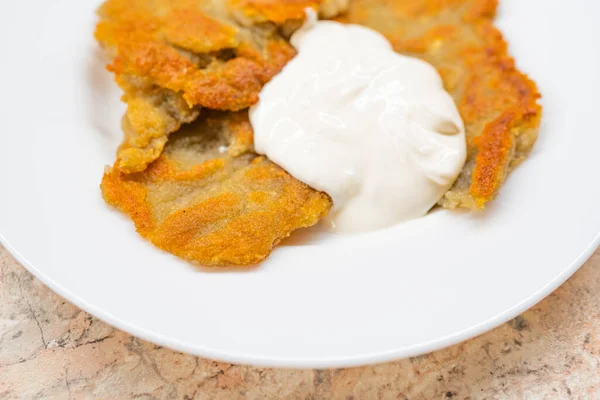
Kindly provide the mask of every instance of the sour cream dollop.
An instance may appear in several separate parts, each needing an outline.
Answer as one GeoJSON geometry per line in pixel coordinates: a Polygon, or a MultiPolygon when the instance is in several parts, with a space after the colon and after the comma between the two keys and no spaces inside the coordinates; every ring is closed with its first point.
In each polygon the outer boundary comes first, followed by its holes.
{"type": "Polygon", "coordinates": [[[451,186],[462,169],[466,156],[464,125],[452,99],[444,89],[441,78],[433,67],[424,61],[395,53],[390,44],[382,35],[365,27],[328,21],[316,21],[315,13],[309,13],[305,25],[292,36],[291,43],[299,53],[260,92],[260,101],[250,110],[250,120],[254,129],[255,149],[282,167],[297,179],[331,196],[334,207],[327,217],[328,225],[337,232],[359,232],[379,229],[425,215],[451,186]]]}

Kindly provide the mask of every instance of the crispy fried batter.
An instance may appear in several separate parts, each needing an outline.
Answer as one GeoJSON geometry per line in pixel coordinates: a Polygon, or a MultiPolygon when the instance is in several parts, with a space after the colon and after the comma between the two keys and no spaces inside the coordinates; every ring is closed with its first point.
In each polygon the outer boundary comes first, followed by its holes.
{"type": "MultiPolygon", "coordinates": [[[[233,112],[253,104],[262,85],[282,68],[295,53],[284,38],[297,27],[304,7],[320,5],[321,15],[334,15],[345,8],[348,0],[289,0],[284,4],[274,0],[232,0],[225,2],[194,0],[108,0],[100,11],[103,18],[95,35],[115,56],[109,69],[115,72],[129,109],[122,123],[126,134],[114,167],[105,173],[101,186],[105,201],[131,216],[139,233],[158,247],[190,261],[211,266],[255,264],[268,256],[274,245],[296,229],[316,224],[332,206],[331,199],[291,177],[277,165],[253,153],[253,134],[245,111],[233,112]],[[168,135],[201,115],[199,120],[183,127],[167,141],[168,135]],[[208,109],[230,110],[219,113],[208,109]]],[[[422,58],[437,67],[464,120],[467,134],[468,160],[454,187],[439,201],[443,207],[479,209],[494,197],[510,170],[526,157],[537,137],[541,112],[536,85],[516,69],[501,34],[492,26],[497,0],[353,0],[347,15],[339,20],[370,26],[388,37],[397,51],[422,58]]]]}
{"type": "Polygon", "coordinates": [[[443,79],[446,88],[454,98],[466,126],[468,152],[467,163],[455,184],[440,201],[440,205],[447,208],[463,207],[473,209],[483,208],[486,202],[493,199],[509,172],[526,157],[536,140],[542,110],[537,101],[540,96],[534,83],[515,68],[514,61],[507,52],[507,45],[499,31],[492,24],[498,0],[352,0],[347,14],[341,21],[361,24],[379,31],[389,39],[397,51],[424,59],[436,67],[443,79]]]}
{"type": "Polygon", "coordinates": [[[173,135],[166,146],[162,155],[143,172],[126,175],[113,167],[104,176],[101,187],[105,201],[129,215],[135,223],[138,232],[158,247],[190,261],[210,266],[255,264],[266,258],[277,243],[298,228],[311,226],[319,221],[330,209],[332,202],[326,194],[314,190],[290,176],[281,168],[252,152],[252,130],[246,112],[232,113],[207,112],[205,116],[173,135]]]}
{"type": "Polygon", "coordinates": [[[242,13],[243,18],[256,22],[264,22],[269,21],[281,24],[289,20],[302,20],[304,17],[304,10],[308,7],[316,9],[321,1],[315,0],[289,0],[285,1],[277,0],[232,0],[233,7],[242,13]]]}
{"type": "MultiPolygon", "coordinates": [[[[99,10],[100,19],[94,35],[114,60],[107,68],[116,75],[116,80],[124,91],[123,99],[128,105],[124,125],[128,128],[126,139],[119,148],[117,166],[123,172],[129,173],[141,171],[161,153],[170,133],[176,131],[181,125],[197,118],[201,108],[238,111],[256,103],[260,88],[295,55],[295,51],[280,33],[278,27],[290,34],[304,17],[304,7],[316,8],[324,0],[236,0],[224,1],[200,0],[107,0],[99,10]]],[[[338,0],[325,0],[325,14],[339,12],[338,0]]]]}

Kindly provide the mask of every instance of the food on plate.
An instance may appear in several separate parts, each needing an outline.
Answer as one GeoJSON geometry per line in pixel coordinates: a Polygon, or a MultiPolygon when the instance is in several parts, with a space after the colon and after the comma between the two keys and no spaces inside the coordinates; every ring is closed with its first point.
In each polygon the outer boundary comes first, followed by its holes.
{"type": "Polygon", "coordinates": [[[113,60],[107,69],[114,73],[128,107],[122,122],[124,137],[114,165],[106,171],[101,186],[105,201],[131,216],[139,233],[158,247],[192,262],[211,266],[255,264],[268,256],[274,246],[296,229],[311,226],[327,216],[345,232],[375,229],[425,213],[435,202],[445,208],[481,209],[495,197],[510,171],[527,156],[537,137],[541,113],[536,85],[516,68],[502,36],[493,24],[497,0],[286,0],[121,0],[108,0],[101,8],[96,37],[113,60]],[[304,20],[312,11],[338,22],[317,24],[347,31],[340,23],[363,25],[346,27],[362,35],[335,39],[327,29],[311,40],[317,51],[306,53],[301,40],[312,26],[304,20]],[[283,79],[303,79],[295,65],[306,71],[325,62],[328,78],[289,83],[290,94],[283,79]],[[353,146],[353,154],[364,152],[364,160],[354,157],[349,168],[340,168],[350,154],[342,146],[353,146]],[[274,92],[285,95],[284,104],[268,98],[274,92]],[[353,135],[363,135],[358,142],[347,141],[353,135]],[[301,64],[309,55],[316,64],[301,64]],[[346,108],[351,101],[357,107],[353,113],[346,108]],[[353,86],[349,80],[359,77],[361,84],[353,86]],[[352,71],[348,63],[363,63],[352,71]],[[365,135],[383,143],[377,147],[365,135]]]}
{"type": "Polygon", "coordinates": [[[298,53],[260,92],[260,101],[250,109],[256,152],[263,154],[301,181],[330,195],[335,207],[327,216],[324,226],[336,232],[364,232],[380,229],[423,216],[432,208],[452,185],[461,171],[466,157],[464,126],[455,104],[444,88],[438,73],[431,65],[421,60],[396,53],[385,38],[371,29],[329,21],[317,21],[315,12],[309,12],[309,19],[290,39],[298,53]]]}
{"type": "Polygon", "coordinates": [[[112,59],[108,69],[115,74],[116,80],[124,92],[123,100],[129,105],[122,124],[126,134],[117,154],[117,168],[126,173],[142,171],[159,156],[170,134],[198,117],[203,108],[236,111],[247,108],[258,100],[258,94],[262,87],[296,53],[282,34],[298,26],[303,18],[305,8],[321,6],[323,15],[332,16],[348,4],[343,0],[299,0],[289,1],[267,0],[225,0],[221,1],[203,0],[108,0],[99,8],[100,21],[96,28],[95,36],[112,59]]]}
{"type": "Polygon", "coordinates": [[[414,56],[430,63],[438,70],[448,91],[457,105],[465,125],[467,142],[467,160],[462,172],[451,189],[440,199],[439,204],[446,208],[458,208],[481,209],[489,201],[495,197],[510,171],[526,158],[537,138],[541,115],[541,107],[537,101],[540,96],[535,83],[517,69],[514,60],[508,53],[507,44],[493,23],[498,0],[457,0],[451,1],[429,0],[392,1],[382,0],[356,0],[350,2],[348,11],[340,20],[344,22],[358,24],[377,30],[390,40],[395,50],[403,54],[414,56]]]}
{"type": "Polygon", "coordinates": [[[326,215],[332,204],[328,195],[310,188],[267,159],[252,152],[252,132],[246,112],[228,113],[207,111],[201,118],[172,135],[160,157],[143,172],[125,174],[116,167],[108,168],[103,178],[101,187],[104,200],[130,216],[139,234],[160,248],[187,260],[207,266],[254,264],[263,260],[277,243],[296,229],[313,225],[326,215]]]}

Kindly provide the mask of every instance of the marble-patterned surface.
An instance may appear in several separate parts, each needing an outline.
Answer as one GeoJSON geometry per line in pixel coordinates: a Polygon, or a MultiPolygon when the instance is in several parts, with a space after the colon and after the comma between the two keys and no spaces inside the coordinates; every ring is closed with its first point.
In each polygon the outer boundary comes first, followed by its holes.
{"type": "Polygon", "coordinates": [[[446,399],[566,398],[600,399],[600,250],[595,254],[577,274],[544,301],[509,323],[470,341],[421,357],[368,367],[332,370],[292,370],[255,368],[211,361],[176,352],[142,341],[109,326],[80,310],[49,290],[22,268],[4,249],[0,248],[0,399],[35,399],[42,398],[71,399],[321,399],[446,399]]]}

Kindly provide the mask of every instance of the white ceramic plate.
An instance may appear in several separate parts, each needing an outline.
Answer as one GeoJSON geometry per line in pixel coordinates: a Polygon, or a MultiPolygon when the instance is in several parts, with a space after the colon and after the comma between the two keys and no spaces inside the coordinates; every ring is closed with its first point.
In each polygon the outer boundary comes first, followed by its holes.
{"type": "Polygon", "coordinates": [[[152,342],[210,358],[257,365],[307,367],[346,366],[385,361],[420,354],[459,342],[503,323],[542,299],[572,274],[598,245],[600,226],[600,157],[599,99],[600,87],[600,3],[590,0],[502,0],[498,23],[505,33],[520,67],[536,80],[543,94],[544,117],[540,138],[530,158],[512,174],[497,200],[482,214],[439,212],[391,229],[355,237],[337,238],[304,232],[275,251],[267,262],[249,271],[202,272],[142,241],[126,218],[104,205],[98,187],[105,164],[111,164],[120,138],[119,120],[124,107],[92,37],[97,1],[91,0],[4,2],[0,5],[0,43],[3,55],[0,65],[2,127],[0,131],[0,240],[26,268],[62,296],[109,323],[152,342]]]}

